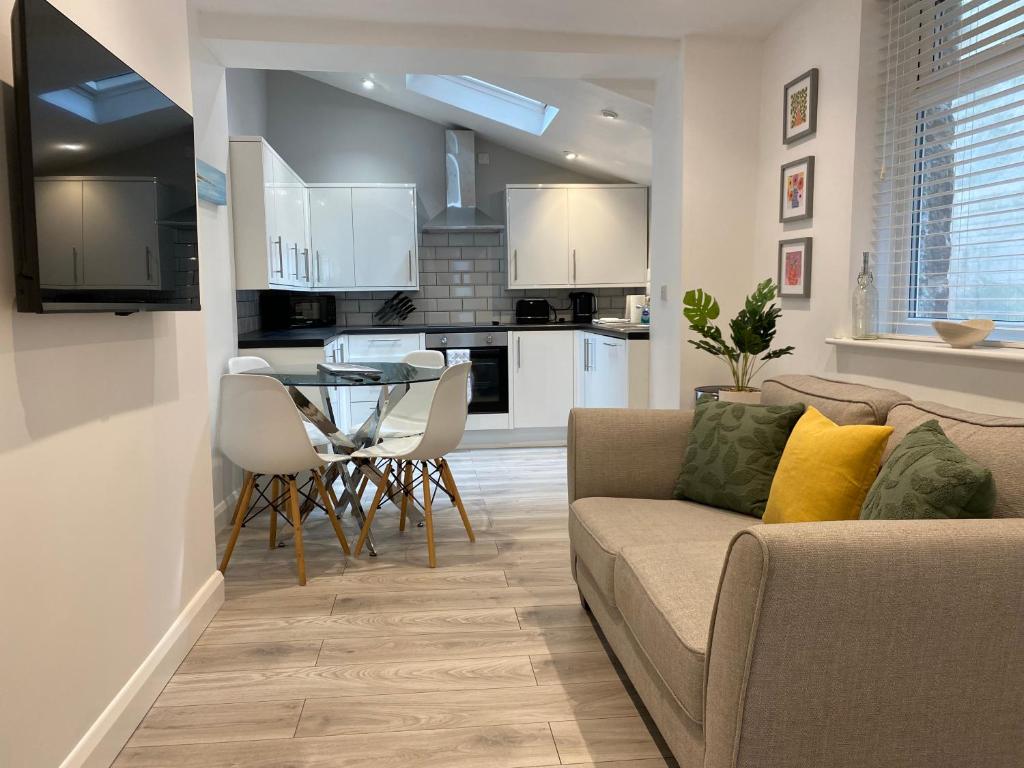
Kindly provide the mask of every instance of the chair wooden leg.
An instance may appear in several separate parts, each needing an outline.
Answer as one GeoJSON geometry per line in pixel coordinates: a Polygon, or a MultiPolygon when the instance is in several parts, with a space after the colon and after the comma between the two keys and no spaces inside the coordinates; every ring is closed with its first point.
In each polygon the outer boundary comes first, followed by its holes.
{"type": "Polygon", "coordinates": [[[406,527],[407,519],[407,507],[409,500],[413,493],[412,489],[414,474],[414,466],[412,461],[404,461],[403,492],[400,510],[400,515],[399,528],[400,532],[404,532],[406,527]]]}
{"type": "Polygon", "coordinates": [[[373,519],[388,487],[388,483],[391,471],[391,463],[389,460],[384,468],[372,503],[366,515],[366,518],[355,546],[354,551],[355,556],[359,556],[363,546],[370,531],[373,519]]]}
{"type": "Polygon", "coordinates": [[[306,585],[306,577],[302,531],[302,521],[299,500],[299,493],[294,476],[289,476],[288,481],[289,506],[294,532],[294,543],[299,585],[306,585]]]}
{"type": "Polygon", "coordinates": [[[270,522],[269,529],[269,549],[275,549],[277,545],[277,528],[278,518],[277,501],[280,494],[280,479],[275,475],[272,481],[271,486],[270,522]]]}
{"type": "Polygon", "coordinates": [[[345,555],[350,555],[350,550],[349,545],[336,514],[332,501],[322,480],[319,470],[313,469],[313,478],[327,514],[330,521],[345,555]]]}
{"type": "Polygon", "coordinates": [[[237,541],[251,497],[255,483],[255,476],[250,472],[246,472],[244,477],[243,486],[234,513],[234,521],[232,531],[221,562],[219,570],[223,573],[225,572],[237,541]]]}
{"type": "Polygon", "coordinates": [[[428,552],[428,559],[429,567],[436,568],[436,557],[434,539],[434,533],[432,521],[432,513],[431,502],[429,464],[425,460],[422,464],[422,480],[423,494],[424,522],[426,531],[428,552]]]}
{"type": "Polygon", "coordinates": [[[459,512],[470,542],[475,542],[475,536],[454,477],[449,465],[445,459],[441,458],[439,460],[443,482],[452,496],[459,512]]]}

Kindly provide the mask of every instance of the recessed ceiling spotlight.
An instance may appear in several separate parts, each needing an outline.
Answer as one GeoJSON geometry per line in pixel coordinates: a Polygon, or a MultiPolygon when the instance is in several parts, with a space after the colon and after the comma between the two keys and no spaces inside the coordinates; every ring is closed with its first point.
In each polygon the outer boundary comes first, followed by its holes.
{"type": "Polygon", "coordinates": [[[602,109],[600,114],[604,118],[608,120],[614,120],[619,117],[618,113],[610,109],[602,109]]]}
{"type": "Polygon", "coordinates": [[[369,77],[367,77],[362,80],[361,85],[364,90],[373,90],[376,85],[374,81],[369,77]]]}
{"type": "Polygon", "coordinates": [[[71,151],[81,151],[85,149],[85,145],[81,143],[61,143],[57,144],[57,148],[62,150],[71,151]]]}
{"type": "Polygon", "coordinates": [[[564,151],[563,153],[566,159],[570,161],[576,160],[578,158],[578,154],[573,151],[564,151]]]}

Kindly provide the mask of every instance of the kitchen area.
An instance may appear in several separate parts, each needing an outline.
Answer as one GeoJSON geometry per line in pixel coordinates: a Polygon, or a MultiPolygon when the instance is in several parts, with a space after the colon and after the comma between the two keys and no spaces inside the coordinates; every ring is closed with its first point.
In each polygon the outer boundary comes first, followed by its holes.
{"type": "MultiPolygon", "coordinates": [[[[239,354],[264,358],[271,366],[398,361],[414,350],[440,350],[448,363],[471,362],[469,415],[464,447],[564,445],[568,412],[573,407],[647,407],[650,314],[647,306],[649,189],[645,184],[569,171],[500,146],[470,130],[433,125],[424,145],[434,144],[432,157],[422,157],[403,179],[401,167],[355,177],[300,157],[296,167],[269,136],[232,131],[230,161],[239,354]],[[438,173],[442,198],[430,200],[424,173],[438,173]]],[[[356,429],[374,409],[379,395],[373,387],[338,388],[306,394],[329,409],[342,430],[356,429]]],[[[375,126],[407,117],[375,111],[375,126]]],[[[346,119],[361,95],[343,94],[346,119]]],[[[365,151],[393,154],[384,143],[365,151]]]]}

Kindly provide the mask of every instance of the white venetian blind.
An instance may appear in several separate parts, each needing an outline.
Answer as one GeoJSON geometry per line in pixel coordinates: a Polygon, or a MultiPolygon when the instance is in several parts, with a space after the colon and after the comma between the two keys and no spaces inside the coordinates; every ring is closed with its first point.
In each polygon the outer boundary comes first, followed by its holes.
{"type": "Polygon", "coordinates": [[[995,338],[1024,342],[1024,0],[890,0],[882,41],[881,89],[878,180],[875,195],[875,227],[876,277],[880,294],[881,331],[896,334],[932,334],[931,319],[991,318],[999,322],[995,338]]]}

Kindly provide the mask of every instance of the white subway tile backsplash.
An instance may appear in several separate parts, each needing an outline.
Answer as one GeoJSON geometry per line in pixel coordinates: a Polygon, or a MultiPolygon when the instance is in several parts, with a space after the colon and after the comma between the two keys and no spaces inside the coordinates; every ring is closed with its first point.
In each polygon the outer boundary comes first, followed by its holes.
{"type": "MultiPolygon", "coordinates": [[[[507,288],[507,257],[503,233],[431,233],[422,235],[418,251],[420,290],[408,292],[417,309],[406,318],[405,323],[435,325],[501,322],[514,323],[514,307],[516,299],[528,297],[547,297],[556,308],[568,306],[568,289],[512,290],[507,288]]],[[[395,291],[361,291],[337,293],[337,321],[339,325],[367,325],[372,323],[372,315],[395,291]]],[[[240,333],[259,329],[258,291],[238,291],[237,296],[238,329],[240,333]]],[[[598,298],[599,314],[622,316],[625,312],[625,295],[644,291],[642,287],[625,289],[611,288],[592,289],[598,298]]]]}

